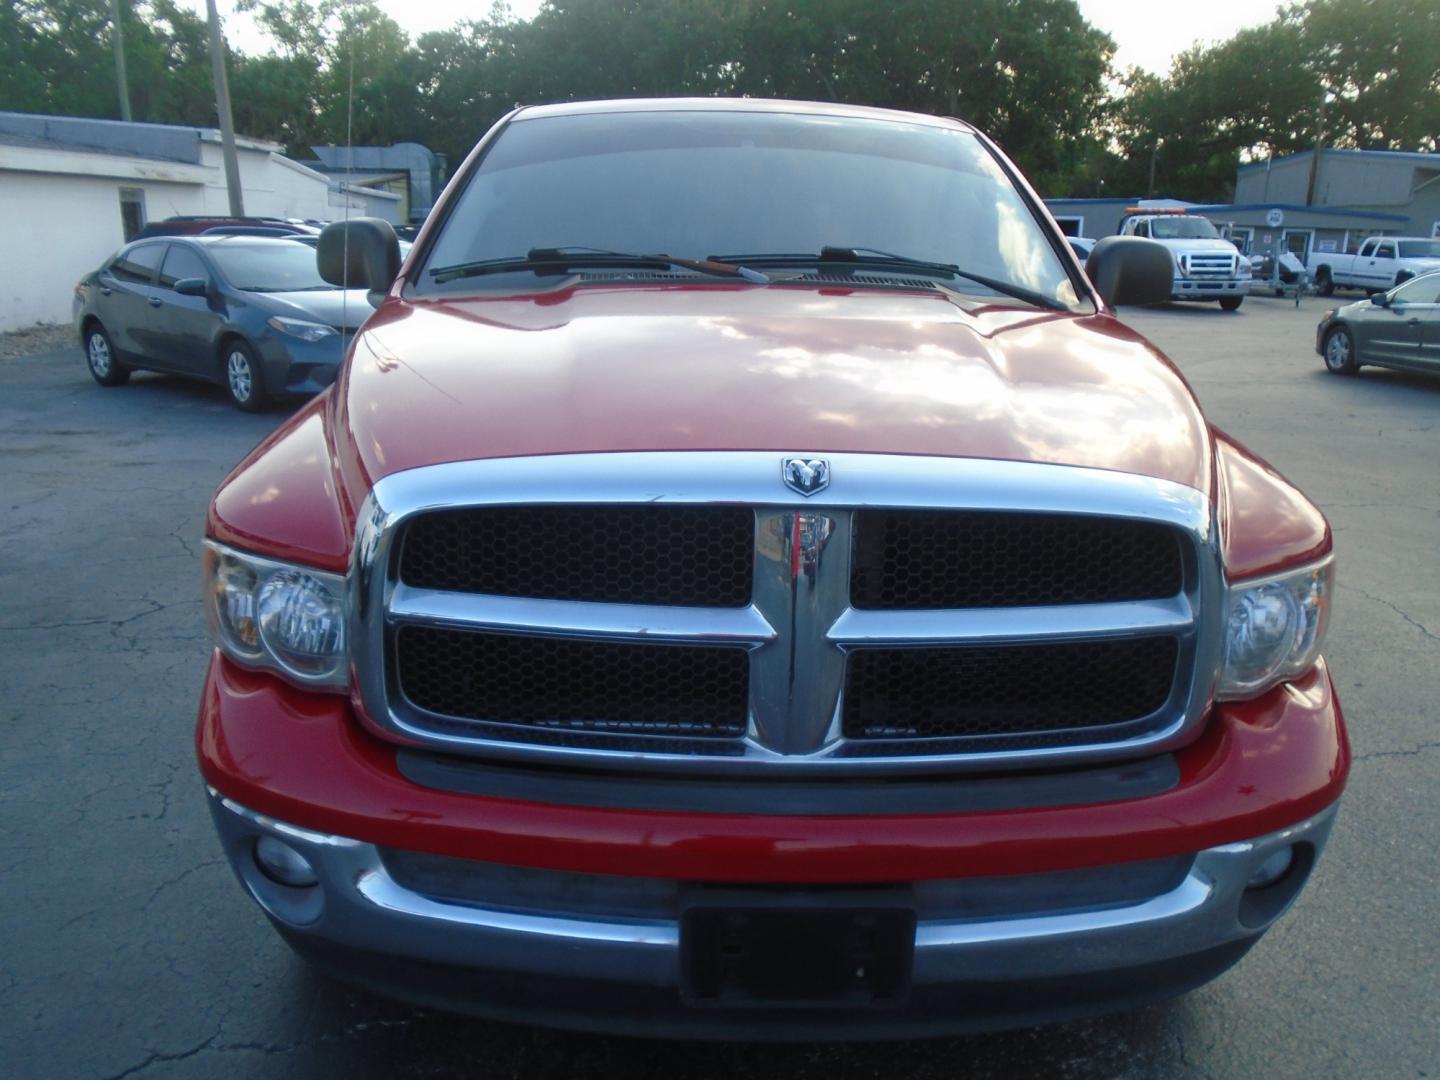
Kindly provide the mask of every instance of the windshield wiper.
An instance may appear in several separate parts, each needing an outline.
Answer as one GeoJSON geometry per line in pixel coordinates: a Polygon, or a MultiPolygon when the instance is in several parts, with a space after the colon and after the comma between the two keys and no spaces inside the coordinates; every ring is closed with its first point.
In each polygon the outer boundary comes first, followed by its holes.
{"type": "MultiPolygon", "coordinates": [[[[790,266],[798,264],[833,265],[882,268],[901,272],[940,275],[950,278],[959,277],[974,282],[998,293],[1022,300],[1033,305],[1052,310],[1069,310],[1054,298],[1018,285],[962,269],[956,264],[929,261],[863,247],[839,247],[826,245],[818,254],[760,253],[710,256],[712,260],[727,263],[744,263],[763,267],[790,266]]],[[[956,291],[933,282],[948,295],[956,291]]]]}
{"type": "Polygon", "coordinates": [[[592,267],[640,267],[655,268],[678,267],[711,276],[737,278],[755,284],[770,284],[770,277],[746,267],[711,259],[698,260],[659,254],[640,254],[577,246],[531,249],[526,255],[484,260],[432,269],[428,273],[438,283],[487,274],[530,270],[560,272],[572,269],[592,267]]]}

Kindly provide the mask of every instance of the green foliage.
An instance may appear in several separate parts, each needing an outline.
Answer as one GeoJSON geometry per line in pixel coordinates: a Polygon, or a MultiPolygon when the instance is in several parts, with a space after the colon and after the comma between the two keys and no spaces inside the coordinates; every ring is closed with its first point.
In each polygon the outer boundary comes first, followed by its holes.
{"type": "MultiPolygon", "coordinates": [[[[1226,198],[1238,161],[1310,147],[1322,130],[1327,145],[1440,150],[1440,5],[1431,0],[1307,0],[1228,40],[1183,52],[1165,77],[1112,70],[1113,41],[1083,19],[1074,0],[548,0],[533,20],[518,22],[500,2],[486,15],[413,40],[370,0],[246,0],[241,4],[271,40],[271,50],[258,55],[228,54],[237,131],[282,142],[301,157],[312,143],[420,141],[458,161],[487,127],[516,104],[603,97],[737,95],[831,100],[966,117],[1001,144],[1048,195],[1161,193],[1208,199],[1226,198]]],[[[108,0],[5,0],[0,7],[0,109],[117,117],[108,0]]],[[[124,31],[135,119],[200,124],[214,123],[205,21],[169,0],[126,0],[124,31]]]]}
{"type": "Polygon", "coordinates": [[[1225,199],[1242,155],[1286,154],[1314,144],[1314,112],[1320,98],[1320,83],[1306,65],[1302,45],[1290,27],[1278,22],[1243,31],[1220,45],[1193,48],[1177,56],[1165,80],[1134,70],[1125,79],[1127,91],[1115,109],[1112,132],[1123,154],[1124,165],[1115,170],[1115,183],[1133,192],[1174,192],[1201,199],[1225,199]],[[1155,167],[1153,186],[1149,176],[1152,159],[1155,167]]]}
{"type": "Polygon", "coordinates": [[[1327,141],[1355,147],[1440,151],[1440,5],[1431,0],[1309,0],[1304,6],[1287,12],[1283,22],[1294,30],[1310,68],[1328,95],[1325,125],[1327,141]]]}
{"type": "MultiPolygon", "coordinates": [[[[0,109],[118,119],[121,112],[114,73],[110,0],[6,0],[0,11],[0,109]]],[[[206,23],[171,0],[123,1],[122,12],[130,100],[133,119],[172,123],[213,124],[214,108],[208,61],[206,23]]]]}
{"type": "Polygon", "coordinates": [[[1289,7],[1268,24],[1240,32],[1226,42],[1181,53],[1163,80],[1132,70],[1111,116],[1110,135],[1119,152],[1111,170],[1111,189],[1133,193],[1153,190],[1200,199],[1227,198],[1239,160],[1281,155],[1323,145],[1373,149],[1438,150],[1440,135],[1440,5],[1431,0],[1310,0],[1289,7]],[[1148,174],[1153,155],[1156,181],[1152,190],[1148,174]]]}

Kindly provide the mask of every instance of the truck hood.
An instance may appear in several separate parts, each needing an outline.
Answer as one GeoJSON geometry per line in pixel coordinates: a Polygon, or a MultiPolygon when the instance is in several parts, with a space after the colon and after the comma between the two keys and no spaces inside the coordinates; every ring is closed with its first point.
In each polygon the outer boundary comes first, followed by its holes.
{"type": "Polygon", "coordinates": [[[1190,238],[1179,238],[1175,239],[1157,239],[1156,241],[1175,253],[1199,253],[1220,252],[1232,255],[1238,254],[1238,249],[1231,243],[1222,239],[1190,238]]]}
{"type": "Polygon", "coordinates": [[[1209,492],[1211,454],[1205,421],[1181,375],[1154,348],[1110,315],[1075,315],[1004,304],[963,305],[927,292],[715,285],[677,286],[585,286],[541,295],[417,302],[389,299],[360,332],[328,407],[330,434],[344,484],[355,498],[388,473],[446,461],[530,455],[669,450],[771,450],[782,453],[860,452],[976,457],[1085,466],[1153,475],[1209,492]]]}

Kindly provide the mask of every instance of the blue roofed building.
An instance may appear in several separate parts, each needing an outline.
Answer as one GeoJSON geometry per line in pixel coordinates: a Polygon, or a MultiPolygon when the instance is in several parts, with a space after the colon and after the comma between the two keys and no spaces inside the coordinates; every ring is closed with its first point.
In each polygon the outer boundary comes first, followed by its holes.
{"type": "Polygon", "coordinates": [[[1440,154],[1418,152],[1321,149],[1241,165],[1237,170],[1234,199],[1229,203],[1201,204],[1162,199],[1118,198],[1045,200],[1065,231],[1097,238],[1118,232],[1121,218],[1130,207],[1184,207],[1213,221],[1247,253],[1271,252],[1277,246],[1305,258],[1322,251],[1354,251],[1364,238],[1375,235],[1440,237],[1440,154]]]}

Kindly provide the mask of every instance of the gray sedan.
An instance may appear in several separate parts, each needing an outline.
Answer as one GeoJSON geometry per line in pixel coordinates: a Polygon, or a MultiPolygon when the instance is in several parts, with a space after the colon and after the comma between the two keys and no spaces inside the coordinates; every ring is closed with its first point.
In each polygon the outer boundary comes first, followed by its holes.
{"type": "Polygon", "coordinates": [[[1326,313],[1317,327],[1316,348],[1330,371],[1340,374],[1353,374],[1364,364],[1400,369],[1440,373],[1440,271],[1414,278],[1386,292],[1326,313]]]}
{"type": "Polygon", "coordinates": [[[75,287],[74,316],[91,375],[104,386],[124,384],[133,369],[149,369],[194,377],[223,385],[238,408],[257,412],[275,394],[316,392],[331,384],[352,334],[372,311],[364,290],[340,290],[319,278],[314,248],[291,240],[244,236],[158,237],[129,244],[75,287]]]}

